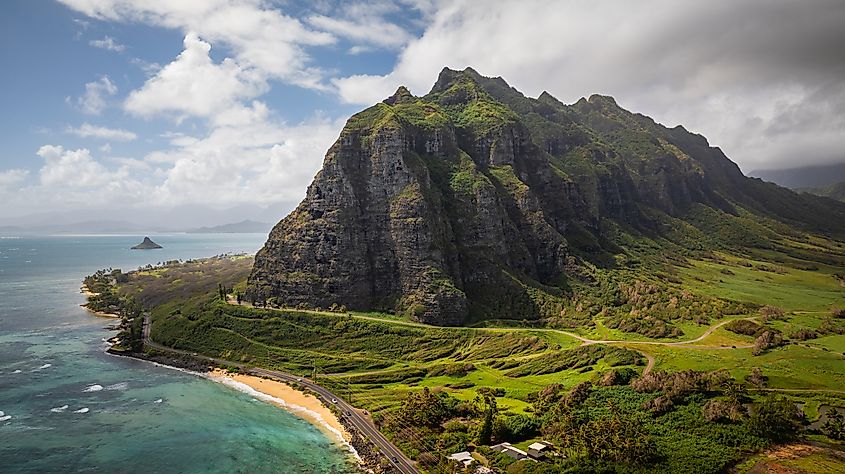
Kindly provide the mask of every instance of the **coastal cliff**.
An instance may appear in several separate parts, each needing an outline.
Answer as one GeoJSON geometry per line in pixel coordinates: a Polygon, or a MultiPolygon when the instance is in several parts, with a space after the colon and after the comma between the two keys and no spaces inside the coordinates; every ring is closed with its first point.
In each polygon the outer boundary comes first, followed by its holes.
{"type": "Polygon", "coordinates": [[[300,205],[273,228],[265,245],[257,254],[246,294],[254,301],[269,301],[279,306],[391,311],[404,314],[414,320],[439,325],[459,325],[471,320],[501,317],[523,319],[560,316],[570,300],[572,286],[594,284],[591,268],[615,265],[626,235],[647,235],[670,239],[674,246],[739,245],[747,242],[706,240],[711,229],[746,213],[808,229],[845,232],[845,206],[810,196],[800,196],[788,190],[744,176],[736,165],[704,138],[680,127],[666,128],[647,117],[621,109],[613,98],[595,95],[567,106],[545,92],[535,99],[525,97],[500,78],[484,78],[470,68],[460,72],[445,68],[429,94],[418,98],[401,86],[392,97],[351,117],[329,152],[300,205]],[[680,237],[673,227],[680,223],[692,230],[680,237]]]}

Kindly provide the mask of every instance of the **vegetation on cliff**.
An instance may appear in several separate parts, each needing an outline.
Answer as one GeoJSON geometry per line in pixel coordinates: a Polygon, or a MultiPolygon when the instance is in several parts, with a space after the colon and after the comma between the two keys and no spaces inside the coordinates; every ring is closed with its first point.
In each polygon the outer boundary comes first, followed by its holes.
{"type": "Polygon", "coordinates": [[[622,109],[613,98],[595,95],[567,106],[545,92],[536,99],[526,97],[499,78],[484,78],[471,69],[460,71],[444,70],[429,94],[418,98],[402,87],[392,97],[351,117],[299,207],[275,227],[256,260],[246,292],[255,301],[275,300],[280,306],[317,308],[341,305],[358,310],[391,312],[436,325],[459,325],[487,319],[541,320],[564,326],[577,326],[600,317],[612,327],[655,337],[681,336],[677,323],[687,320],[703,322],[718,316],[753,310],[721,297],[690,296],[670,272],[722,252],[741,259],[769,261],[785,257],[818,262],[821,272],[845,265],[845,249],[835,240],[845,234],[845,206],[742,176],[740,169],[704,138],[680,127],[666,128],[647,117],[622,109]],[[626,295],[614,278],[625,270],[639,275],[634,286],[651,294],[672,293],[676,296],[646,305],[647,294],[626,295]]]}

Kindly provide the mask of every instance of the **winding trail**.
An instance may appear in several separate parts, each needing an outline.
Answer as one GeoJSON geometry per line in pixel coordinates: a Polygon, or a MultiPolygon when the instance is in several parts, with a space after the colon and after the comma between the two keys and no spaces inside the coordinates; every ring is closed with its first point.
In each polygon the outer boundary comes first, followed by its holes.
{"type": "MultiPolygon", "coordinates": [[[[416,322],[351,313],[336,313],[324,311],[308,310],[289,308],[262,308],[270,311],[287,312],[297,312],[339,317],[341,315],[363,320],[403,326],[432,329],[465,330],[495,332],[510,332],[525,331],[558,333],[580,341],[582,346],[597,344],[630,346],[635,345],[663,346],[668,347],[686,347],[692,349],[709,350],[745,349],[754,347],[751,345],[726,346],[722,345],[693,345],[708,337],[721,327],[733,321],[740,320],[754,320],[758,317],[744,317],[727,319],[710,326],[698,337],[682,341],[646,341],[602,339],[591,339],[569,331],[551,328],[491,327],[480,327],[450,326],[446,327],[430,325],[416,322]]],[[[631,347],[629,348],[636,351],[646,358],[647,363],[643,371],[643,376],[652,371],[656,363],[655,357],[651,354],[642,350],[631,347]]],[[[245,302],[238,303],[232,298],[228,298],[227,304],[254,307],[245,302]]]]}

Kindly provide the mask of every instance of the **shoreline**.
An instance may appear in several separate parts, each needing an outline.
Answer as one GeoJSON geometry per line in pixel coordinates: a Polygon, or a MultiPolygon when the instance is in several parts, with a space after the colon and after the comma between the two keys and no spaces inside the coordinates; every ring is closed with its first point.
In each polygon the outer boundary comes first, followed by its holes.
{"type": "MultiPolygon", "coordinates": [[[[317,395],[296,388],[280,380],[274,380],[255,375],[233,373],[219,367],[215,363],[193,354],[155,350],[136,352],[128,348],[116,347],[117,342],[109,339],[110,346],[104,352],[113,356],[126,357],[195,375],[245,393],[265,403],[270,403],[307,422],[318,429],[332,442],[348,452],[351,460],[361,473],[377,474],[397,472],[393,468],[385,465],[385,456],[356,426],[343,416],[336,415],[332,410],[333,406],[323,402],[317,395]]],[[[95,311],[82,304],[87,311],[96,316],[113,319],[121,316],[95,311]]],[[[97,295],[84,285],[79,291],[88,298],[97,295]]]]}
{"type": "Polygon", "coordinates": [[[86,303],[78,305],[85,309],[89,312],[99,317],[111,319],[119,319],[122,317],[120,315],[113,313],[108,313],[104,312],[96,311],[92,309],[88,306],[88,302],[91,297],[99,295],[99,293],[92,292],[87,286],[84,283],[80,289],[80,293],[86,297],[86,303]]]}
{"type": "Polygon", "coordinates": [[[297,389],[283,382],[246,374],[234,373],[218,368],[211,368],[209,372],[200,375],[208,379],[252,395],[261,394],[262,401],[275,405],[315,426],[335,442],[341,445],[352,453],[355,458],[360,461],[360,456],[351,444],[352,436],[334,413],[322,402],[315,396],[297,389]]]}
{"type": "Polygon", "coordinates": [[[285,411],[306,421],[324,433],[330,441],[348,452],[360,472],[364,473],[385,472],[378,467],[379,455],[371,451],[357,432],[348,427],[315,396],[296,389],[284,383],[256,376],[231,373],[225,370],[189,357],[173,358],[159,354],[150,356],[126,351],[114,350],[110,347],[105,352],[110,355],[118,357],[125,357],[150,363],[157,366],[186,373],[212,381],[253,396],[262,402],[274,405],[285,411]],[[269,388],[276,384],[281,385],[279,394],[269,388]],[[322,411],[329,413],[324,419],[322,411]],[[252,387],[253,383],[261,388],[252,387]],[[236,381],[235,376],[241,379],[236,381]]]}

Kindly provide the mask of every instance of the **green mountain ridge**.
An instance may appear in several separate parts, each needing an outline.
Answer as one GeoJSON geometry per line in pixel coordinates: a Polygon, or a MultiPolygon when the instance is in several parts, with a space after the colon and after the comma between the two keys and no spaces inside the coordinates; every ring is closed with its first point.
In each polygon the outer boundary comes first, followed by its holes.
{"type": "MultiPolygon", "coordinates": [[[[500,78],[485,78],[469,68],[463,71],[444,69],[429,94],[417,98],[402,86],[392,97],[351,117],[297,209],[276,225],[263,249],[257,254],[247,292],[248,298],[280,306],[322,308],[333,306],[404,313],[416,321],[441,325],[458,325],[491,318],[542,320],[565,325],[582,324],[600,313],[629,331],[658,326],[657,336],[677,333],[658,316],[639,317],[636,301],[647,292],[683,293],[671,284],[671,267],[718,252],[758,258],[764,256],[842,266],[845,256],[832,240],[845,236],[845,204],[793,191],[746,176],[716,147],[682,127],[666,128],[646,116],[621,109],[612,97],[595,95],[567,106],[545,92],[535,99],[526,97],[500,78]]],[[[683,300],[688,318],[707,318],[706,306],[730,312],[731,301],[683,300]]],[[[650,314],[661,314],[660,308],[648,307],[650,314]]]]}
{"type": "Polygon", "coordinates": [[[845,182],[839,182],[829,186],[814,188],[800,188],[795,191],[807,193],[819,196],[826,197],[840,201],[845,201],[845,182]]]}

